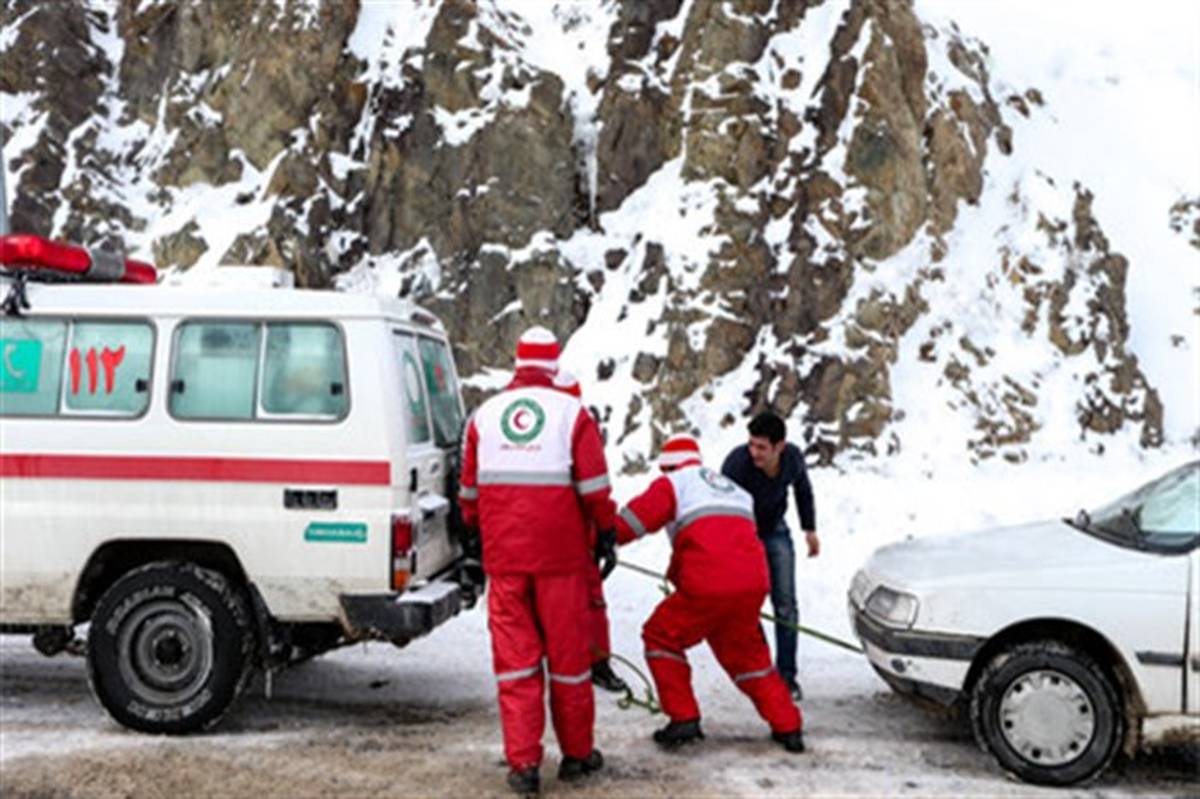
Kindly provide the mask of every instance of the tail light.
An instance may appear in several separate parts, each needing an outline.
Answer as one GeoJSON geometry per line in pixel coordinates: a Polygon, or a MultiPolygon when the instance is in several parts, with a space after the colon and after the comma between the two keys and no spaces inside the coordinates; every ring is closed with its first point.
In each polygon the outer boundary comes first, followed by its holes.
{"type": "Polygon", "coordinates": [[[406,516],[392,516],[392,538],[391,555],[392,589],[396,591],[402,591],[407,585],[411,577],[412,560],[413,528],[411,519],[406,516]]]}

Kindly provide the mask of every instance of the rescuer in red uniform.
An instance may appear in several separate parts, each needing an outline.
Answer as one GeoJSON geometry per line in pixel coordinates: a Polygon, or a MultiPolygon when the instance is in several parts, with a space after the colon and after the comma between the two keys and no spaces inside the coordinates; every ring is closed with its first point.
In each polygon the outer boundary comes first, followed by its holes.
{"type": "MultiPolygon", "coordinates": [[[[609,625],[603,588],[603,580],[607,577],[607,573],[602,574],[598,563],[593,563],[588,570],[589,614],[588,624],[591,635],[591,650],[592,656],[591,677],[593,684],[609,692],[620,693],[627,691],[627,684],[613,671],[610,658],[611,644],[609,625]]],[[[582,401],[582,390],[579,381],[571,372],[560,369],[554,379],[555,387],[582,401]]]]}
{"type": "Polygon", "coordinates": [[[459,499],[465,524],[480,528],[483,568],[489,577],[488,616],[510,788],[523,795],[539,791],[545,709],[543,658],[550,685],[550,703],[553,725],[562,753],[559,778],[568,782],[600,769],[604,760],[593,744],[594,713],[588,628],[580,622],[588,617],[589,523],[598,529],[596,551],[604,560],[615,560],[614,507],[601,438],[594,420],[578,400],[553,387],[560,347],[550,331],[536,326],[521,336],[516,353],[516,374],[507,388],[477,408],[466,428],[459,499]]]}
{"type": "Polygon", "coordinates": [[[702,466],[698,442],[692,436],[676,435],[666,441],[659,462],[664,474],[620,511],[616,527],[619,542],[628,543],[666,526],[673,550],[667,576],[677,590],[660,603],[643,628],[646,659],[670,724],[654,733],[654,740],[668,750],[702,738],[699,707],[692,689],[686,650],[705,640],[732,680],[753,702],[760,716],[770,725],[773,739],[792,752],[803,752],[802,717],[774,666],[759,621],[760,609],[769,590],[766,556],[755,529],[752,497],[726,477],[702,466]]]}

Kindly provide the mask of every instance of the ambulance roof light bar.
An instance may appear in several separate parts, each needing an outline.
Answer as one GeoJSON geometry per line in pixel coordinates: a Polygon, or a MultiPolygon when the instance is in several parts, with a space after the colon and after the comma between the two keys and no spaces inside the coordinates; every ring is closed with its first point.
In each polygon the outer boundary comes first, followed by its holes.
{"type": "Polygon", "coordinates": [[[90,251],[84,248],[52,241],[39,236],[22,234],[0,236],[0,265],[31,274],[41,273],[56,277],[73,277],[90,282],[117,282],[129,284],[156,284],[158,274],[154,266],[132,259],[127,259],[117,253],[101,250],[90,251]]]}

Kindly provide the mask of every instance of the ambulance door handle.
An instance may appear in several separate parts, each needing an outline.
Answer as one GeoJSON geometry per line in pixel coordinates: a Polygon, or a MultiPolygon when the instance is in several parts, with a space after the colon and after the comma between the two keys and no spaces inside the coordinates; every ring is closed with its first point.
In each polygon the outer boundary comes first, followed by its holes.
{"type": "Polygon", "coordinates": [[[416,468],[412,468],[410,471],[410,484],[409,488],[410,492],[416,492],[418,488],[418,472],[416,468]]]}
{"type": "Polygon", "coordinates": [[[171,392],[180,394],[184,393],[186,385],[184,380],[178,378],[171,381],[170,387],[171,392]]]}
{"type": "Polygon", "coordinates": [[[149,387],[149,383],[147,379],[141,378],[136,378],[134,386],[135,393],[146,393],[149,387]]]}

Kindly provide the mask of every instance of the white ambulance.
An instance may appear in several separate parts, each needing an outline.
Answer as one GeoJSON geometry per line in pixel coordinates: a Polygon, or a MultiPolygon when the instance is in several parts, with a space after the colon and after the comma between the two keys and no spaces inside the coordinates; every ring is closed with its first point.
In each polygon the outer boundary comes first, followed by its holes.
{"type": "Polygon", "coordinates": [[[404,645],[474,603],[481,584],[472,542],[456,522],[454,468],[464,411],[445,329],[431,314],[402,301],[324,291],[187,289],[131,283],[154,281],[152,268],[27,236],[1,237],[0,318],[0,632],[30,634],[42,654],[84,650],[94,695],[119,723],[145,732],[183,733],[215,724],[257,668],[274,669],[344,643],[372,638],[404,645]],[[33,277],[59,271],[81,273],[84,279],[57,283],[33,277]],[[89,622],[85,641],[74,639],[74,627],[89,622]]]}

